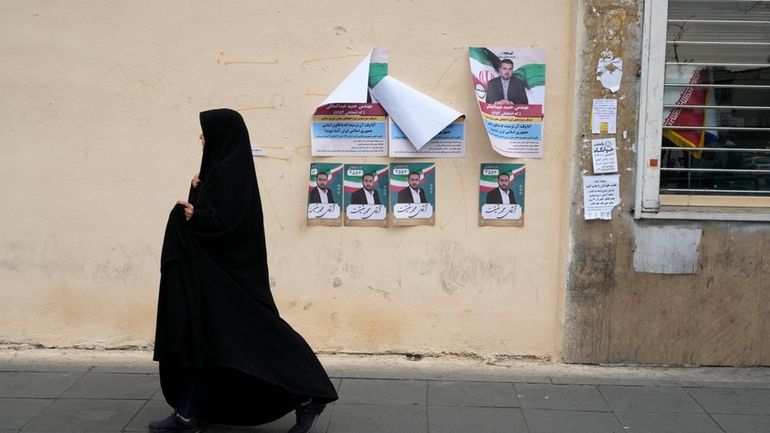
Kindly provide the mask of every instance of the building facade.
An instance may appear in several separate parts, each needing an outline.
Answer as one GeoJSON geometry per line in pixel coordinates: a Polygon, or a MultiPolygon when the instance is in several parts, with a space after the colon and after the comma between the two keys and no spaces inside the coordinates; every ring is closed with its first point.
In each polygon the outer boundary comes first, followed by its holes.
{"type": "Polygon", "coordinates": [[[745,46],[701,46],[698,30],[690,30],[689,2],[544,0],[521,8],[504,1],[448,4],[432,0],[326,4],[296,1],[229,1],[215,7],[203,2],[80,2],[66,5],[44,0],[0,5],[3,98],[0,136],[3,206],[0,233],[0,343],[59,347],[150,347],[153,339],[161,241],[168,211],[186,192],[200,160],[198,111],[227,106],[243,113],[253,142],[267,154],[255,159],[265,215],[272,289],[281,313],[319,352],[456,354],[487,357],[534,357],[582,363],[725,365],[769,365],[770,353],[764,338],[770,328],[770,264],[763,257],[770,241],[763,150],[768,143],[761,95],[767,60],[754,58],[768,43],[766,2],[722,2],[746,7],[736,19],[720,9],[697,10],[699,20],[746,21],[715,33],[756,36],[745,56],[702,58],[703,53],[742,53],[745,46]],[[397,163],[391,158],[311,157],[309,131],[312,112],[361,59],[376,45],[389,48],[389,71],[398,79],[466,114],[466,157],[436,160],[436,219],[434,227],[308,227],[305,220],[308,169],[310,162],[397,163]],[[468,67],[468,46],[538,47],[547,50],[543,158],[509,159],[491,149],[478,109],[468,67]],[[480,163],[518,162],[526,165],[526,215],[523,227],[480,227],[478,223],[478,180],[480,163]],[[714,148],[696,158],[691,150],[660,140],[681,125],[667,123],[664,88],[719,88],[723,95],[694,106],[724,105],[731,115],[699,125],[704,136],[718,130],[714,148]],[[591,138],[616,138],[621,200],[608,221],[584,219],[582,176],[592,174],[591,138]],[[595,99],[617,99],[617,133],[593,134],[590,113],[595,99]],[[710,71],[709,80],[678,82],[668,74],[680,63],[710,71]],[[603,59],[622,59],[620,86],[614,92],[596,73],[617,70],[598,67],[603,59]],[[733,73],[731,83],[715,80],[714,73],[733,73]],[[741,164],[727,164],[734,153],[745,152],[741,164]],[[721,85],[745,95],[731,98],[721,85]]]}

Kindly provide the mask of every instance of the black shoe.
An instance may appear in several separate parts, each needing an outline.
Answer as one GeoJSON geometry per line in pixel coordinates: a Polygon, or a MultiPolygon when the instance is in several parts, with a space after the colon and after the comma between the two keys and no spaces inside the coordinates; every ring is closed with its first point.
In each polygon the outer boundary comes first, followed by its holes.
{"type": "Polygon", "coordinates": [[[200,430],[200,426],[197,420],[193,419],[186,421],[179,415],[175,412],[166,418],[161,420],[151,422],[148,427],[151,433],[198,433],[200,430]]]}
{"type": "Polygon", "coordinates": [[[296,414],[296,424],[290,429],[288,433],[310,433],[316,421],[324,409],[326,404],[315,402],[317,401],[311,399],[308,403],[301,405],[295,410],[296,414]]]}

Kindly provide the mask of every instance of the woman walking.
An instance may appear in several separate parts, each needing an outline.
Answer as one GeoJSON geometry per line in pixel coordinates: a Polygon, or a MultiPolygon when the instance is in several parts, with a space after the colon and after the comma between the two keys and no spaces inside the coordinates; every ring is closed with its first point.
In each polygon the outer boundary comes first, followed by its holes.
{"type": "Polygon", "coordinates": [[[247,128],[240,114],[228,108],[201,112],[203,154],[199,174],[194,176],[187,201],[178,202],[169,216],[161,256],[161,275],[154,357],[159,363],[161,385],[166,402],[176,410],[168,418],[150,423],[150,432],[196,432],[200,430],[200,421],[241,426],[268,423],[296,409],[297,422],[289,433],[308,433],[326,404],[337,399],[337,394],[326,373],[310,347],[280,316],[270,291],[262,210],[247,128]]]}

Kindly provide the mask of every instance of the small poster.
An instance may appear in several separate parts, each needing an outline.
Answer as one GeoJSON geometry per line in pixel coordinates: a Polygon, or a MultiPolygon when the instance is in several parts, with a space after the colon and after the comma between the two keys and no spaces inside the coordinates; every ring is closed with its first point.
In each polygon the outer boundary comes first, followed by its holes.
{"type": "Polygon", "coordinates": [[[507,226],[522,227],[524,222],[525,176],[525,168],[523,164],[492,163],[481,163],[479,195],[479,226],[507,226]]]}
{"type": "Polygon", "coordinates": [[[594,99],[592,104],[591,121],[592,134],[616,134],[617,114],[617,99],[594,99]]]}
{"type": "Polygon", "coordinates": [[[349,226],[376,226],[383,227],[387,226],[388,194],[389,184],[388,180],[389,168],[387,164],[344,164],[344,192],[345,214],[344,225],[349,226]]]}
{"type": "Polygon", "coordinates": [[[546,56],[544,48],[501,48],[469,47],[470,66],[474,88],[482,119],[487,130],[493,149],[504,156],[514,158],[543,158],[543,129],[546,56]]]}
{"type": "Polygon", "coordinates": [[[590,220],[595,219],[610,220],[612,216],[612,210],[620,203],[619,186],[619,174],[613,175],[589,176],[583,176],[584,210],[584,220],[590,220]]]}
{"type": "Polygon", "coordinates": [[[311,163],[308,190],[308,196],[307,219],[308,225],[327,225],[338,226],[342,224],[341,211],[342,190],[343,164],[335,163],[311,163]]]}
{"type": "Polygon", "coordinates": [[[390,180],[391,224],[398,225],[435,225],[435,177],[436,163],[398,163],[390,165],[390,180]]]}
{"type": "Polygon", "coordinates": [[[617,154],[616,147],[616,142],[615,138],[606,138],[604,139],[595,139],[591,140],[592,146],[592,153],[593,171],[595,174],[616,173],[618,172],[617,154]]]}
{"type": "Polygon", "coordinates": [[[465,157],[465,125],[463,117],[450,124],[429,141],[421,148],[417,149],[411,142],[404,132],[391,119],[389,122],[389,157],[465,157]]]}

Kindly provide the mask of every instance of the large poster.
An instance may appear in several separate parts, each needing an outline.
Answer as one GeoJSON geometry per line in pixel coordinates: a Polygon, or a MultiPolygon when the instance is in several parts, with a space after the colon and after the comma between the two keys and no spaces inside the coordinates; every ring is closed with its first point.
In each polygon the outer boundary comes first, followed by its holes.
{"type": "Polygon", "coordinates": [[[346,226],[375,226],[384,227],[388,225],[387,214],[389,200],[388,193],[389,186],[388,177],[388,164],[344,164],[344,189],[345,217],[344,222],[346,226]]]}
{"type": "Polygon", "coordinates": [[[543,130],[545,79],[545,48],[499,48],[471,47],[468,52],[474,88],[481,115],[494,150],[504,156],[514,158],[543,158],[543,130]]]}
{"type": "Polygon", "coordinates": [[[388,75],[387,51],[386,47],[377,47],[370,52],[324,101],[314,114],[311,132],[311,155],[380,156],[388,156],[387,129],[391,131],[394,149],[390,156],[406,157],[435,155],[443,157],[455,157],[464,155],[464,139],[463,114],[388,75]],[[429,143],[432,148],[424,153],[419,152],[429,143]],[[459,122],[459,126],[450,126],[459,122]]]}
{"type": "Polygon", "coordinates": [[[390,183],[391,223],[395,225],[435,225],[435,179],[436,163],[396,163],[390,165],[390,183]]]}
{"type": "Polygon", "coordinates": [[[316,156],[348,155],[353,156],[387,156],[387,114],[382,106],[371,97],[369,85],[373,85],[387,75],[387,49],[377,48],[368,54],[360,63],[317,108],[313,116],[311,131],[311,155],[316,156]]]}
{"type": "Polygon", "coordinates": [[[307,218],[308,225],[332,225],[336,226],[341,225],[342,221],[341,215],[343,164],[335,163],[311,163],[309,175],[307,218]]]}
{"type": "Polygon", "coordinates": [[[523,164],[492,163],[481,163],[479,195],[479,224],[483,226],[523,226],[524,219],[525,183],[525,168],[523,164]]]}

